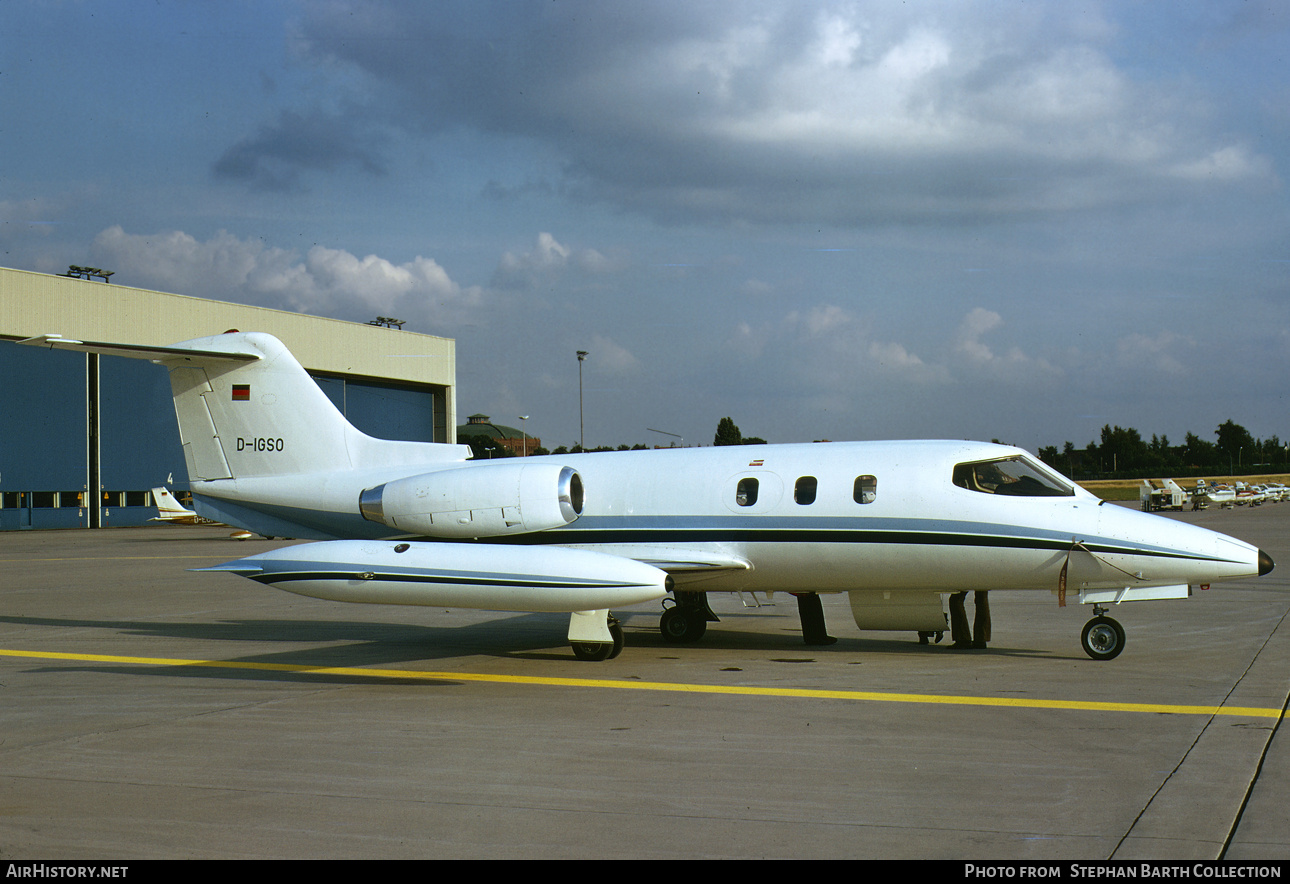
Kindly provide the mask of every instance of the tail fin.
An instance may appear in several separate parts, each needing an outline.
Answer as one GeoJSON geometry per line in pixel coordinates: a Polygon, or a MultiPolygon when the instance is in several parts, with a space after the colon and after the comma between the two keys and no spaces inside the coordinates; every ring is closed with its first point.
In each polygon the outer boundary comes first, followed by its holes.
{"type": "Polygon", "coordinates": [[[176,347],[215,350],[251,359],[170,357],[157,360],[169,368],[171,385],[189,476],[193,481],[295,474],[353,468],[349,435],[358,434],[279,340],[267,334],[237,333],[190,341],[176,347]]]}
{"type": "Polygon", "coordinates": [[[279,339],[268,334],[235,332],[158,347],[75,341],[50,334],[21,343],[151,360],[169,369],[173,397],[189,477],[192,481],[281,476],[433,461],[458,461],[469,457],[469,447],[434,443],[389,441],[372,438],[352,427],[279,339]]]}
{"type": "Polygon", "coordinates": [[[167,487],[161,486],[152,489],[153,500],[158,510],[158,516],[153,520],[158,521],[185,521],[194,520],[198,517],[195,512],[184,507],[174,496],[167,487]]]}

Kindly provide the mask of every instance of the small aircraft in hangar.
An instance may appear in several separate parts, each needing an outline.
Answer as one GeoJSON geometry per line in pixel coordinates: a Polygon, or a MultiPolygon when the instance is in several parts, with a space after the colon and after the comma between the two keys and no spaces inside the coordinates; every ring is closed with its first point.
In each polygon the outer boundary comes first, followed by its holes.
{"type": "Polygon", "coordinates": [[[859,628],[942,632],[944,594],[986,590],[1045,590],[1095,605],[1081,640],[1090,657],[1110,660],[1124,648],[1124,629],[1105,615],[1106,605],[1125,601],[1187,597],[1192,586],[1268,573],[1274,565],[1267,553],[1231,537],[1101,501],[1015,447],[959,441],[906,441],[744,446],[593,453],[472,462],[468,445],[378,440],[352,428],[281,342],[268,334],[234,332],[161,347],[83,342],[48,334],[23,343],[152,360],[168,368],[195,508],[201,516],[264,534],[318,541],[261,553],[206,570],[227,571],[302,595],[339,601],[571,613],[568,640],[578,658],[600,660],[620,653],[624,634],[611,608],[671,597],[660,624],[668,641],[694,642],[714,620],[705,593],[785,592],[797,596],[806,640],[827,636],[818,594],[847,592],[859,628]]]}

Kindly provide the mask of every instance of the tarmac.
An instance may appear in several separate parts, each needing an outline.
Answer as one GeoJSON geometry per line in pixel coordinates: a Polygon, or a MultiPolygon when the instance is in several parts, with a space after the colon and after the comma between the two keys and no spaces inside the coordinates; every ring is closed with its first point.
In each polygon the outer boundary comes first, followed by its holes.
{"type": "Polygon", "coordinates": [[[736,595],[712,597],[721,620],[698,645],[670,646],[659,635],[657,604],[620,611],[628,646],[617,659],[598,663],[575,661],[565,639],[567,616],[348,605],[298,597],[228,574],[186,572],[264,550],[283,541],[232,541],[227,528],[162,526],[132,529],[1,532],[0,548],[0,859],[327,858],[829,858],[997,860],[1290,859],[1290,737],[1279,734],[1290,687],[1290,504],[1176,515],[1258,544],[1282,564],[1266,577],[1217,585],[1186,600],[1127,604],[1113,612],[1129,636],[1121,657],[1097,663],[1082,652],[1078,632],[1093,613],[1043,592],[992,594],[993,640],[988,650],[957,652],[904,635],[857,631],[843,595],[824,597],[833,646],[805,647],[791,596],[747,608],[736,595]]]}

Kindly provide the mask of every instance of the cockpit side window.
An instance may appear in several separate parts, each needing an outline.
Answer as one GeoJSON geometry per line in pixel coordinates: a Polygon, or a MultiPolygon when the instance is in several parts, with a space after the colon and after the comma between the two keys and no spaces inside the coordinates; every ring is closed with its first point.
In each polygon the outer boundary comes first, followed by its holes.
{"type": "Polygon", "coordinates": [[[1074,488],[1062,478],[1040,467],[1029,459],[1019,456],[993,460],[958,464],[953,469],[953,483],[960,487],[984,493],[1014,496],[1036,497],[1049,496],[1074,496],[1074,488]]]}

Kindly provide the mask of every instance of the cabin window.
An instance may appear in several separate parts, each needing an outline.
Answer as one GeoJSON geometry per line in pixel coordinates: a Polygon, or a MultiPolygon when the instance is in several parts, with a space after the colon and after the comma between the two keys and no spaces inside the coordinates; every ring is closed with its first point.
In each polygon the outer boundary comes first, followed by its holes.
{"type": "Polygon", "coordinates": [[[976,492],[1013,496],[1035,497],[1050,496],[1074,496],[1073,487],[1060,477],[1044,469],[1026,458],[1016,456],[988,461],[958,464],[953,470],[953,484],[976,492]]]}
{"type": "Polygon", "coordinates": [[[802,505],[808,505],[814,503],[817,493],[817,479],[812,476],[799,477],[795,485],[794,492],[794,499],[797,504],[802,505]]]}
{"type": "Polygon", "coordinates": [[[876,477],[869,475],[863,475],[856,478],[853,487],[853,498],[857,504],[868,504],[873,502],[876,498],[876,477]]]}
{"type": "Polygon", "coordinates": [[[749,507],[756,504],[758,495],[758,480],[755,478],[744,478],[739,481],[736,492],[736,503],[742,507],[749,507]]]}

